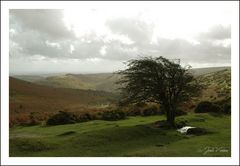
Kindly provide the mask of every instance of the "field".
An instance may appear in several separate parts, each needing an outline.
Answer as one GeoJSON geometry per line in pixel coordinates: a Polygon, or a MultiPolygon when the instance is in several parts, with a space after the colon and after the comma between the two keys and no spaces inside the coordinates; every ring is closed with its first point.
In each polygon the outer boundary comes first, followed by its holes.
{"type": "MultiPolygon", "coordinates": [[[[108,77],[112,74],[103,74],[81,75],[71,74],[46,77],[47,76],[17,76],[16,78],[10,77],[9,101],[10,111],[10,133],[9,137],[10,145],[10,156],[36,156],[40,157],[51,156],[76,156],[80,157],[87,156],[126,156],[172,157],[177,156],[181,157],[194,156],[219,156],[231,157],[231,115],[227,114],[223,114],[193,113],[199,102],[204,101],[227,104],[231,103],[231,73],[230,68],[212,68],[210,69],[198,69],[193,72],[196,78],[204,87],[200,96],[184,103],[179,108],[187,115],[178,116],[176,121],[186,121],[188,126],[204,128],[207,132],[202,135],[188,135],[177,132],[176,129],[168,129],[158,128],[153,125],[156,121],[167,119],[164,115],[144,116],[146,115],[127,115],[127,119],[114,121],[106,121],[100,118],[90,119],[90,121],[71,124],[52,126],[45,125],[47,119],[59,111],[73,112],[80,115],[86,113],[94,115],[115,107],[119,96],[117,92],[113,90],[115,77],[108,77]],[[39,123],[31,124],[30,121],[32,116],[39,123]]],[[[130,110],[134,108],[128,107],[130,110]]]]}
{"type": "Polygon", "coordinates": [[[182,157],[187,156],[231,156],[230,150],[231,146],[231,134],[230,127],[231,123],[230,116],[224,115],[220,117],[216,117],[206,114],[193,114],[189,113],[188,115],[176,118],[179,120],[183,119],[188,121],[189,125],[200,127],[204,127],[210,132],[206,134],[198,136],[188,135],[181,134],[175,130],[167,130],[156,128],[152,125],[153,122],[166,118],[163,116],[155,116],[143,117],[139,116],[135,117],[130,117],[125,120],[116,121],[112,122],[99,120],[81,123],[66,125],[62,125],[50,127],[39,126],[25,127],[15,127],[10,129],[10,156],[83,156],[121,156],[125,157],[130,156],[148,156],[152,157],[157,156],[165,157],[172,156],[178,156],[182,157]],[[203,121],[200,119],[206,119],[203,121]]]}

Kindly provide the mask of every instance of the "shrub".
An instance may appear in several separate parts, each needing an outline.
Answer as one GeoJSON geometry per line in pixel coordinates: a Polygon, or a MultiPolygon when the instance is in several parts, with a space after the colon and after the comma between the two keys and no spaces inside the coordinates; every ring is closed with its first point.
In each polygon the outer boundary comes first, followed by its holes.
{"type": "Polygon", "coordinates": [[[141,115],[141,110],[139,106],[135,105],[129,105],[129,106],[124,108],[127,115],[130,116],[134,116],[141,115]]]}
{"type": "Polygon", "coordinates": [[[148,105],[144,107],[141,113],[143,115],[141,116],[146,116],[155,115],[159,114],[159,107],[156,105],[148,105]]]}
{"type": "Polygon", "coordinates": [[[175,116],[180,116],[188,114],[184,111],[180,109],[176,109],[175,114],[175,116]]]}
{"type": "Polygon", "coordinates": [[[224,104],[223,109],[223,113],[227,114],[231,114],[231,104],[227,103],[228,104],[224,104]]]}
{"type": "Polygon", "coordinates": [[[77,118],[77,122],[84,122],[96,119],[96,117],[88,113],[86,113],[79,115],[77,118]]]}
{"type": "Polygon", "coordinates": [[[107,120],[112,121],[124,119],[126,118],[126,116],[125,112],[118,110],[113,110],[109,111],[106,111],[102,112],[101,117],[103,120],[107,120]]]}
{"type": "Polygon", "coordinates": [[[210,112],[215,113],[219,113],[221,112],[221,108],[216,104],[214,104],[208,101],[202,101],[204,102],[200,102],[195,109],[195,112],[198,113],[205,113],[210,112]]]}
{"type": "Polygon", "coordinates": [[[75,123],[77,120],[76,114],[75,116],[73,113],[63,111],[59,111],[58,113],[48,118],[47,123],[46,121],[46,125],[55,125],[70,124],[75,123]]]}
{"type": "Polygon", "coordinates": [[[221,108],[223,113],[226,114],[231,114],[231,98],[228,98],[221,100],[214,103],[215,104],[219,105],[221,108]]]}
{"type": "Polygon", "coordinates": [[[27,124],[31,126],[32,125],[36,125],[40,123],[37,118],[37,114],[36,116],[37,113],[35,112],[31,112],[29,115],[30,122],[27,124]]]}

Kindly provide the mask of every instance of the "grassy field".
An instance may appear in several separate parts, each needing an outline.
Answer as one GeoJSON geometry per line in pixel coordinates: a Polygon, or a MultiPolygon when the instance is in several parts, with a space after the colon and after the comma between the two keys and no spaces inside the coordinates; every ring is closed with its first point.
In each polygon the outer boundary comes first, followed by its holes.
{"type": "Polygon", "coordinates": [[[231,117],[224,115],[217,117],[207,114],[198,114],[190,113],[187,115],[178,117],[177,120],[187,120],[190,126],[202,127],[208,130],[210,133],[201,136],[187,135],[180,134],[175,130],[167,130],[156,128],[152,125],[155,122],[166,118],[163,116],[155,116],[143,117],[139,116],[135,117],[130,117],[126,120],[114,121],[104,121],[98,120],[67,125],[51,126],[53,127],[39,126],[23,127],[21,126],[10,128],[10,156],[37,156],[41,157],[50,156],[54,157],[59,156],[71,156],[75,157],[88,156],[126,156],[144,156],[149,157],[158,156],[162,157],[171,156],[177,156],[181,157],[188,156],[231,156],[230,150],[231,146],[231,117]]]}

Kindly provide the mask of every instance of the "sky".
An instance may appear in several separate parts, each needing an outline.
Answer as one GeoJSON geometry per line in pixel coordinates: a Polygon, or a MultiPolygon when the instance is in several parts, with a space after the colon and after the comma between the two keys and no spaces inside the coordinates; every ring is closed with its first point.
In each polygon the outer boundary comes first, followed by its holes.
{"type": "Polygon", "coordinates": [[[169,59],[181,59],[181,66],[190,65],[194,68],[224,66],[231,66],[231,23],[232,17],[231,6],[219,3],[213,4],[204,3],[194,5],[183,3],[179,5],[159,3],[159,5],[128,5],[126,1],[126,5],[105,5],[99,6],[82,5],[75,7],[68,6],[64,9],[11,9],[9,13],[9,56],[10,74],[17,74],[56,73],[93,73],[112,72],[126,68],[125,62],[147,56],[157,57],[162,56],[169,59]]]}

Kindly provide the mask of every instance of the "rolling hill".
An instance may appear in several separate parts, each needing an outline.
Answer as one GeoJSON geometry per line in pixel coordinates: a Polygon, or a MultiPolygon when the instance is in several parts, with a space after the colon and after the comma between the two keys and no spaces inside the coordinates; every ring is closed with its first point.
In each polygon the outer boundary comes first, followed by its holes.
{"type": "MultiPolygon", "coordinates": [[[[97,90],[111,92],[117,92],[117,86],[115,83],[120,77],[119,75],[110,73],[101,73],[97,74],[73,74],[57,75],[48,77],[40,76],[29,76],[23,75],[19,76],[15,76],[13,77],[21,79],[23,80],[32,82],[40,85],[44,85],[61,88],[83,89],[86,90],[90,89],[93,90],[97,90]]],[[[211,68],[205,68],[191,69],[193,74],[196,76],[199,76],[207,74],[212,73],[226,69],[230,70],[230,67],[213,67],[211,68]]]]}
{"type": "Polygon", "coordinates": [[[202,75],[198,76],[198,80],[203,86],[204,84],[205,90],[204,88],[202,95],[202,99],[200,96],[199,100],[203,100],[203,98],[206,100],[221,100],[231,98],[231,70],[229,69],[222,69],[224,70],[217,71],[202,75]]]}
{"type": "MultiPolygon", "coordinates": [[[[43,77],[39,79],[34,79],[38,77],[28,77],[27,79],[35,80],[38,83],[25,81],[11,77],[9,81],[10,83],[10,118],[20,121],[23,121],[32,112],[42,113],[38,116],[45,118],[50,114],[55,113],[60,110],[67,110],[73,112],[80,112],[99,111],[99,109],[105,109],[116,102],[117,98],[117,93],[112,93],[116,87],[114,83],[120,76],[107,73],[105,74],[89,74],[85,75],[81,74],[68,74],[59,76],[43,77]],[[45,85],[38,85],[43,84],[45,85]]],[[[183,105],[183,109],[190,111],[201,101],[210,101],[215,102],[224,100],[231,101],[231,72],[230,68],[217,68],[212,69],[201,69],[195,70],[196,77],[201,84],[205,86],[201,95],[188,102],[183,105]]]]}
{"type": "Polygon", "coordinates": [[[115,102],[116,97],[117,96],[111,93],[102,91],[84,90],[77,89],[57,88],[52,87],[48,86],[39,85],[14,78],[10,77],[9,80],[9,97],[10,115],[10,119],[15,120],[14,119],[18,118],[18,121],[21,121],[21,118],[25,118],[32,112],[37,113],[41,113],[41,117],[44,114],[54,113],[61,110],[67,110],[77,112],[86,112],[86,110],[90,111],[94,111],[95,109],[104,105],[108,105],[115,102]]]}

